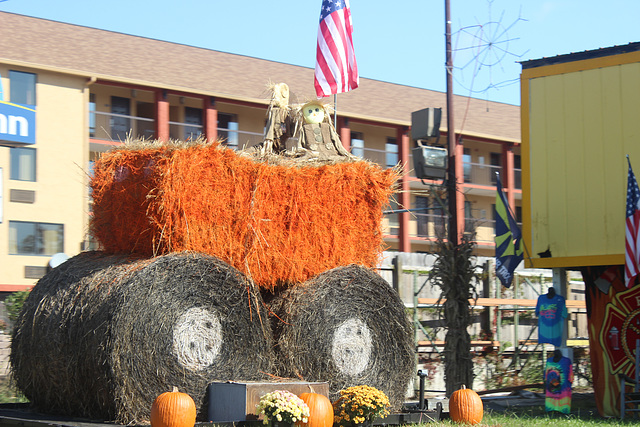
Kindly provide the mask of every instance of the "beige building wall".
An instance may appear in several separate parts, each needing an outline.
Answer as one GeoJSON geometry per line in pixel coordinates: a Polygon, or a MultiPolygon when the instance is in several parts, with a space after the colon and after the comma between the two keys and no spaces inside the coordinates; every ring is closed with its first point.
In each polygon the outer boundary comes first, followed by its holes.
{"type": "MultiPolygon", "coordinates": [[[[3,194],[3,220],[0,226],[0,253],[0,285],[29,286],[35,284],[36,279],[26,277],[26,267],[47,267],[51,255],[29,256],[9,254],[9,222],[13,220],[64,224],[64,251],[68,256],[77,254],[85,237],[88,214],[87,210],[88,190],[88,143],[86,106],[88,101],[87,81],[83,78],[12,66],[11,70],[28,72],[36,74],[36,144],[28,147],[36,149],[36,182],[10,180],[10,147],[0,147],[0,167],[4,171],[3,194]],[[10,190],[26,190],[35,192],[34,203],[10,202],[10,190]]],[[[5,93],[5,100],[10,100],[8,75],[9,67],[0,67],[5,93]]]]}

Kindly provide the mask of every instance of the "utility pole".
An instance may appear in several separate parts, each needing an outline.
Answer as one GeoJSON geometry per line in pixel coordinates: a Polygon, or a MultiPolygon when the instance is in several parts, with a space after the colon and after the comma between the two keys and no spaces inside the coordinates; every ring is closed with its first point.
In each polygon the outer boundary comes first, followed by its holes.
{"type": "Polygon", "coordinates": [[[440,273],[442,296],[447,300],[443,303],[445,323],[447,330],[444,351],[446,392],[448,397],[463,385],[472,386],[473,378],[473,366],[470,354],[470,337],[468,331],[470,320],[469,297],[473,271],[470,259],[471,242],[463,242],[462,238],[465,227],[464,220],[464,196],[462,192],[464,172],[462,164],[463,149],[455,137],[453,99],[453,65],[451,41],[451,29],[450,0],[445,0],[447,90],[446,94],[447,110],[447,136],[449,157],[448,172],[449,223],[448,232],[448,243],[441,245],[439,256],[444,259],[446,267],[440,273]]]}
{"type": "Polygon", "coordinates": [[[445,0],[445,10],[446,32],[445,36],[446,62],[446,101],[448,156],[448,186],[449,210],[449,222],[448,239],[455,247],[461,243],[461,237],[464,230],[464,196],[462,192],[463,178],[464,171],[461,160],[463,152],[462,145],[457,143],[456,139],[454,123],[453,92],[453,66],[451,32],[451,23],[450,0],[445,0]]]}
{"type": "Polygon", "coordinates": [[[456,197],[457,187],[456,183],[455,156],[455,136],[453,110],[453,79],[452,75],[453,71],[451,32],[450,0],[445,0],[445,41],[446,63],[446,103],[447,125],[448,163],[448,195],[449,213],[448,236],[449,241],[454,245],[458,245],[457,214],[456,197]]]}

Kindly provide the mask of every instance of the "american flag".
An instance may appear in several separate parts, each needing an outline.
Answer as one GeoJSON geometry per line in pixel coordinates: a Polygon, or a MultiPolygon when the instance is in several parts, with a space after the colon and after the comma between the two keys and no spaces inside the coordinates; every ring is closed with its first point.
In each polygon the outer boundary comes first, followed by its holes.
{"type": "Polygon", "coordinates": [[[627,188],[626,211],[625,244],[625,284],[628,288],[633,285],[636,277],[640,272],[640,240],[639,236],[640,226],[640,191],[629,161],[628,156],[627,159],[629,164],[628,173],[628,183],[627,188]]]}
{"type": "Polygon", "coordinates": [[[352,25],[349,0],[323,0],[320,17],[317,44],[317,52],[314,83],[318,97],[325,97],[330,95],[349,91],[358,87],[359,79],[353,45],[352,34],[352,25]]]}

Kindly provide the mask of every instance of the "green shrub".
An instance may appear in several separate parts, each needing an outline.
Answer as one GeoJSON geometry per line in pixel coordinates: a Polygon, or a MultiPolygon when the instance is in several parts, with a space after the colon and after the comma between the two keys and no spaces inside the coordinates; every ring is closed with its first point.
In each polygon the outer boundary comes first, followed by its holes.
{"type": "Polygon", "coordinates": [[[24,291],[19,291],[12,293],[6,297],[5,301],[4,301],[7,312],[8,317],[12,323],[17,320],[20,313],[22,309],[23,304],[30,292],[28,289],[24,291]]]}

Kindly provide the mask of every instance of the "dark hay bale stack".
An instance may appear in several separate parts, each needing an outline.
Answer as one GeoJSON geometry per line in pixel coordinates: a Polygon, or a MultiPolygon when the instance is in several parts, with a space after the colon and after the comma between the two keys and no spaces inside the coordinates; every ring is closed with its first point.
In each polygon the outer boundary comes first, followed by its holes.
{"type": "Polygon", "coordinates": [[[274,297],[270,304],[275,315],[272,322],[276,343],[276,358],[280,375],[301,378],[308,381],[329,381],[331,400],[337,399],[339,390],[351,386],[365,384],[376,387],[386,393],[394,409],[399,409],[404,400],[409,382],[414,373],[414,355],[411,328],[402,303],[398,295],[385,280],[371,270],[360,266],[351,265],[333,269],[317,276],[302,285],[293,287],[274,297]]]}
{"type": "Polygon", "coordinates": [[[176,386],[193,397],[197,407],[199,420],[206,420],[206,387],[212,381],[265,379],[263,373],[272,371],[272,339],[266,312],[259,293],[238,271],[212,256],[192,253],[171,254],[153,259],[133,259],[120,256],[107,256],[96,251],[80,254],[52,270],[38,282],[26,301],[14,332],[11,349],[11,366],[17,385],[38,411],[127,423],[148,421],[152,403],[156,396],[176,386]]]}

